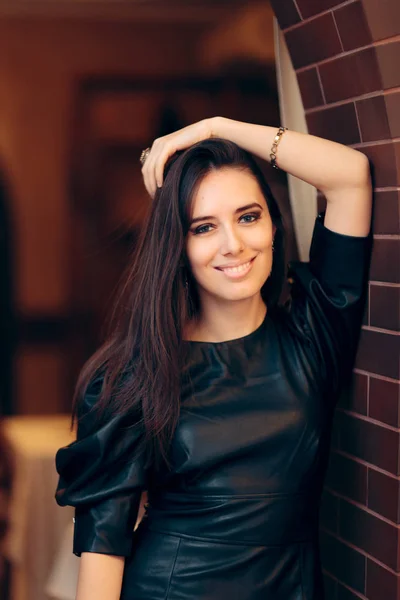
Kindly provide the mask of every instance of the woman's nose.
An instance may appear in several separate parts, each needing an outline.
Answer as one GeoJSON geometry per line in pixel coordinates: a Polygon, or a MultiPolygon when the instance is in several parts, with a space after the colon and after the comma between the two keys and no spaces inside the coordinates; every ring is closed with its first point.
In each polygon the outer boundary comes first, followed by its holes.
{"type": "Polygon", "coordinates": [[[243,251],[244,246],[243,241],[241,237],[238,232],[233,229],[228,229],[224,231],[221,248],[221,254],[233,254],[235,255],[243,251]]]}

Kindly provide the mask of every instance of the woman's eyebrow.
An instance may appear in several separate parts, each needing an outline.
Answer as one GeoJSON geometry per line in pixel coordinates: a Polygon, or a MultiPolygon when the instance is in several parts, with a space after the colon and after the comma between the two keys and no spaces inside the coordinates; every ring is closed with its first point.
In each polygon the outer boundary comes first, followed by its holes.
{"type": "MultiPolygon", "coordinates": [[[[243,211],[258,207],[262,210],[262,206],[259,204],[255,202],[238,208],[236,209],[234,214],[237,214],[243,211]]],[[[215,217],[210,215],[208,216],[197,217],[191,220],[191,224],[202,221],[207,220],[215,219],[215,217]]]]}

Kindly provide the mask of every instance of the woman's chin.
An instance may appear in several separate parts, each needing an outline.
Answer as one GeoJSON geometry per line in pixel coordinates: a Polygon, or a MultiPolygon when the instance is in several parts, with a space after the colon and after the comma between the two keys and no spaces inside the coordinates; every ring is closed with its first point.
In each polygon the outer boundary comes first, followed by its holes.
{"type": "Polygon", "coordinates": [[[221,290],[215,290],[214,296],[221,301],[228,302],[234,302],[250,300],[255,296],[260,294],[261,286],[244,286],[240,288],[238,285],[237,289],[228,290],[227,289],[225,293],[221,293],[221,290]]]}

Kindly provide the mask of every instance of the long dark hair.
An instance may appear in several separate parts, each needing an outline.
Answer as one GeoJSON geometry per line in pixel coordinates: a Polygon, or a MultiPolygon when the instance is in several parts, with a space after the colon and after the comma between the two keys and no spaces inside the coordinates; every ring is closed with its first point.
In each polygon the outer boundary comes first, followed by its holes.
{"type": "Polygon", "coordinates": [[[151,206],[129,269],[124,278],[107,340],[85,365],[79,378],[75,394],[73,420],[79,412],[77,406],[91,384],[100,374],[102,385],[96,407],[102,413],[124,414],[131,411],[140,416],[145,433],[141,449],[146,451],[147,463],[163,461],[168,464],[168,448],[179,419],[181,374],[187,359],[182,337],[185,325],[198,314],[199,302],[195,281],[192,276],[185,249],[185,240],[188,232],[191,204],[197,187],[210,170],[231,168],[247,170],[256,178],[265,197],[272,221],[276,228],[272,271],[260,292],[269,310],[277,304],[282,287],[285,271],[284,246],[284,231],[280,211],[262,172],[251,155],[230,141],[219,139],[209,139],[175,154],[168,162],[165,168],[163,186],[157,191],[151,206]]]}

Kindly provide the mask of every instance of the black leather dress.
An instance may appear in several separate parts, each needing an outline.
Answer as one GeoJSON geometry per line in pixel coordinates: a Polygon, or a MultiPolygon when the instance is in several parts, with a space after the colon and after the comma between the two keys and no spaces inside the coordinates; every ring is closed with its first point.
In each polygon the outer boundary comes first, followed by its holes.
{"type": "MultiPolygon", "coordinates": [[[[371,238],[341,235],[324,227],[322,213],[316,220],[309,263],[290,263],[289,275],[293,280],[290,305],[269,311],[262,325],[246,337],[220,343],[190,342],[190,362],[188,369],[195,394],[183,385],[181,417],[171,449],[172,471],[147,472],[139,460],[132,459],[140,432],[124,429],[124,418],[115,417],[90,435],[83,420],[76,442],[57,451],[56,464],[60,477],[56,495],[58,504],[76,506],[74,553],[86,551],[126,556],[121,600],[322,600],[323,592],[318,543],[318,516],[321,491],[328,458],[331,428],[336,398],[344,379],[351,373],[363,309],[362,299],[371,238]],[[137,530],[132,533],[142,490],[148,489],[149,507],[137,530]]],[[[94,382],[84,400],[87,411],[95,402],[102,382],[94,382]]]]}

